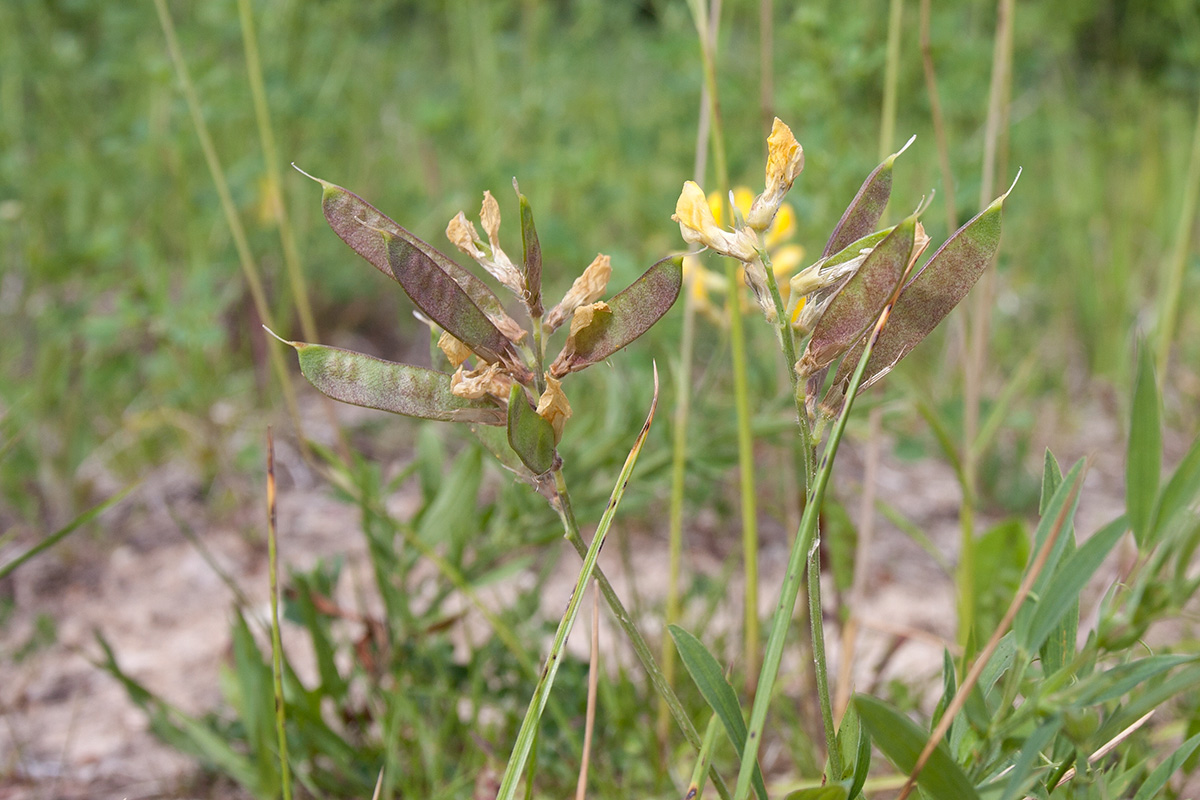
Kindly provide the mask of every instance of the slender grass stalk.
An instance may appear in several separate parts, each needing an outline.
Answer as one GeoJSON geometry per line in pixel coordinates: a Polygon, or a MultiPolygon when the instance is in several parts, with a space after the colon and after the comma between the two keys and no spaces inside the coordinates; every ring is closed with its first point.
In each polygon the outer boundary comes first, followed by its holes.
{"type": "MultiPolygon", "coordinates": [[[[622,468],[607,506],[584,556],[584,562],[564,614],[561,619],[539,681],[535,689],[502,778],[496,800],[512,800],[516,793],[517,785],[524,770],[537,733],[541,715],[545,707],[564,653],[565,644],[576,619],[587,585],[591,581],[600,552],[651,425],[658,400],[658,377],[655,369],[654,397],[649,414],[622,468]]],[[[554,469],[555,485],[561,495],[566,495],[566,486],[561,467],[554,469]]],[[[534,778],[530,774],[527,785],[531,786],[534,778]]]]}
{"type": "MultiPolygon", "coordinates": [[[[795,536],[771,628],[748,727],[747,742],[742,754],[738,778],[734,792],[734,800],[744,800],[748,797],[771,696],[781,663],[784,645],[803,578],[805,564],[815,565],[819,578],[819,562],[816,557],[819,550],[819,513],[832,472],[833,462],[869,358],[881,330],[891,312],[893,299],[880,315],[847,388],[845,404],[830,433],[806,503],[799,529],[795,536]]],[[[841,774],[841,756],[833,723],[832,704],[824,665],[826,661],[824,642],[820,626],[820,595],[812,590],[812,571],[810,566],[810,613],[813,632],[812,640],[817,679],[818,696],[828,755],[828,776],[837,779],[841,774]],[[816,613],[812,613],[814,596],[816,613]]]]}
{"type": "MultiPolygon", "coordinates": [[[[655,659],[648,644],[601,568],[597,566],[594,573],[598,586],[617,622],[626,636],[654,689],[665,701],[671,714],[690,745],[699,752],[702,748],[701,737],[655,659]]],[[[560,470],[555,473],[558,502],[554,505],[563,524],[565,537],[581,557],[585,557],[589,546],[584,541],[572,507],[564,476],[560,470]]],[[[721,777],[713,774],[713,782],[723,800],[728,800],[731,796],[721,777]]]]}
{"type": "Polygon", "coordinates": [[[101,513],[122,501],[138,484],[134,484],[129,486],[76,517],[64,527],[45,537],[22,553],[0,566],[0,580],[6,577],[23,564],[50,548],[87,524],[98,517],[101,513]]]}
{"type": "MultiPolygon", "coordinates": [[[[238,9],[248,76],[265,167],[268,205],[278,228],[285,269],[303,335],[306,341],[317,342],[321,340],[317,328],[296,241],[282,187],[282,174],[263,77],[256,30],[250,0],[238,0],[238,9]]],[[[349,445],[337,421],[333,400],[322,395],[322,405],[328,422],[337,435],[337,445],[344,462],[351,463],[349,445]]]]}
{"type": "MultiPolygon", "coordinates": [[[[980,406],[992,307],[995,291],[995,270],[987,270],[973,295],[965,357],[964,382],[964,419],[962,453],[963,480],[963,502],[960,514],[961,540],[959,567],[956,582],[959,588],[959,643],[964,649],[964,657],[969,656],[968,645],[975,622],[975,558],[974,511],[977,498],[977,473],[978,455],[972,446],[978,435],[980,406]]],[[[1009,74],[1011,70],[1014,0],[998,0],[992,71],[985,136],[980,198],[980,207],[986,207],[992,197],[1002,149],[1003,131],[1007,127],[1009,74]]]]}
{"type": "Polygon", "coordinates": [[[591,629],[591,655],[589,665],[584,741],[579,776],[574,800],[585,800],[591,747],[594,730],[599,673],[599,591],[593,580],[593,599],[591,629]]]}
{"type": "MultiPolygon", "coordinates": [[[[746,672],[746,689],[749,694],[755,693],[755,676],[759,661],[760,641],[758,611],[758,543],[756,490],[748,381],[745,326],[742,314],[738,262],[727,258],[726,279],[730,288],[725,302],[730,322],[730,341],[737,431],[744,576],[743,656],[746,672]]],[[[718,191],[723,206],[728,204],[729,181],[716,75],[716,50],[720,16],[720,0],[714,0],[708,12],[699,0],[690,0],[689,4],[700,40],[704,82],[709,100],[713,151],[718,191]]],[[[726,218],[732,219],[733,209],[729,207],[726,218]]]]}
{"type": "Polygon", "coordinates": [[[268,527],[268,558],[271,619],[272,665],[276,731],[283,800],[292,800],[291,781],[285,726],[286,705],[283,693],[282,674],[282,651],[279,608],[276,485],[273,435],[270,426],[267,432],[267,493],[268,527]]]}
{"type": "Polygon", "coordinates": [[[953,174],[950,161],[945,119],[940,102],[934,65],[930,30],[931,0],[920,0],[920,38],[923,66],[942,178],[947,231],[958,230],[958,217],[955,198],[953,174]]]}
{"type": "Polygon", "coordinates": [[[774,52],[773,41],[773,0],[759,0],[759,43],[760,65],[760,113],[763,126],[768,133],[772,129],[774,116],[773,65],[774,52]]]}
{"type": "MultiPolygon", "coordinates": [[[[275,329],[258,266],[251,252],[245,230],[233,201],[226,177],[210,135],[190,73],[178,42],[173,21],[165,0],[154,0],[169,54],[182,87],[196,134],[202,149],[239,257],[239,262],[257,314],[264,325],[275,329]]],[[[296,432],[299,446],[306,459],[311,457],[290,376],[279,348],[271,347],[266,349],[274,372],[280,384],[288,412],[296,432]]]]}
{"type": "MultiPolygon", "coordinates": [[[[695,304],[691,290],[691,281],[685,276],[683,324],[680,347],[679,365],[676,374],[676,405],[674,409],[670,506],[668,582],[664,625],[678,624],[681,616],[680,579],[682,555],[682,535],[687,452],[687,437],[690,415],[691,379],[691,364],[694,352],[695,324],[695,304]]],[[[664,678],[670,686],[675,683],[676,651],[671,637],[663,636],[661,661],[664,678]]],[[[660,696],[656,730],[661,752],[666,754],[670,712],[665,697],[660,696]]]]}
{"type": "Polygon", "coordinates": [[[702,746],[687,789],[684,795],[684,800],[700,800],[704,786],[710,772],[712,756],[716,744],[718,733],[722,728],[718,716],[714,713],[710,718],[707,725],[702,746]]]}
{"type": "Polygon", "coordinates": [[[1180,207],[1179,222],[1171,254],[1165,265],[1166,276],[1160,300],[1159,323],[1157,334],[1156,351],[1157,375],[1166,376],[1171,346],[1178,318],[1184,273],[1196,215],[1198,197],[1200,197],[1200,103],[1196,119],[1184,193],[1180,207]]]}
{"type": "Polygon", "coordinates": [[[889,17],[882,113],[880,130],[879,151],[881,159],[886,158],[892,151],[892,143],[895,137],[895,125],[897,109],[897,91],[901,44],[903,9],[903,0],[889,0],[889,17]]]}

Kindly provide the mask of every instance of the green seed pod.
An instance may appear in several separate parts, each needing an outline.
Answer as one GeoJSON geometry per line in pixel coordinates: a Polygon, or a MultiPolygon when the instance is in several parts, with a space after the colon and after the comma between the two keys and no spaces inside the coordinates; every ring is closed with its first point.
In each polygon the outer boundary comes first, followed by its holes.
{"type": "Polygon", "coordinates": [[[561,463],[555,449],[555,433],[551,424],[539,415],[527,398],[524,389],[519,385],[514,383],[510,392],[507,420],[508,439],[511,447],[525,465],[536,475],[545,474],[561,463]]]}
{"type": "Polygon", "coordinates": [[[524,281],[526,289],[525,303],[532,318],[538,318],[543,315],[544,309],[541,293],[542,255],[530,205],[527,199],[521,192],[514,177],[513,184],[518,196],[524,256],[524,281]]]}
{"type": "Polygon", "coordinates": [[[826,367],[858,341],[879,316],[886,303],[893,297],[905,274],[912,255],[917,220],[914,214],[904,220],[866,257],[861,266],[830,301],[817,323],[804,353],[796,366],[797,375],[806,378],[826,367]]]}
{"type": "Polygon", "coordinates": [[[452,394],[449,374],[411,365],[390,362],[357,352],[319,345],[280,340],[297,350],[302,374],[321,392],[334,399],[351,404],[408,416],[434,420],[482,423],[488,425],[504,425],[506,417],[504,409],[491,400],[468,400],[452,394]]]}
{"type": "Polygon", "coordinates": [[[439,325],[489,363],[516,363],[511,342],[474,303],[457,282],[422,251],[403,238],[384,232],[376,233],[385,244],[389,268],[392,274],[416,306],[439,325]]]}
{"type": "Polygon", "coordinates": [[[521,330],[519,325],[508,315],[499,299],[484,282],[449,258],[402,227],[357,195],[341,187],[302,172],[323,187],[322,207],[325,218],[335,233],[362,257],[389,277],[394,277],[389,265],[386,246],[379,236],[379,230],[404,240],[430,259],[459,285],[475,305],[485,313],[501,330],[511,334],[521,330]]]}
{"type": "MultiPolygon", "coordinates": [[[[1003,204],[1017,183],[1015,179],[1013,186],[951,236],[903,288],[888,320],[877,340],[867,363],[860,392],[884,376],[940,323],[966,295],[993,259],[999,247],[1003,204]]],[[[846,387],[865,346],[865,341],[861,341],[843,358],[832,385],[822,404],[828,409],[840,409],[846,387]]]]}
{"type": "Polygon", "coordinates": [[[861,238],[874,230],[888,203],[892,186],[892,167],[895,159],[905,151],[915,139],[915,135],[898,151],[887,158],[867,177],[835,228],[821,256],[827,257],[842,250],[856,240],[861,238]]]}
{"type": "Polygon", "coordinates": [[[671,257],[659,261],[629,286],[606,302],[608,313],[597,315],[593,323],[572,334],[549,370],[554,377],[559,378],[605,359],[646,333],[670,308],[678,297],[682,283],[682,257],[671,257]]]}

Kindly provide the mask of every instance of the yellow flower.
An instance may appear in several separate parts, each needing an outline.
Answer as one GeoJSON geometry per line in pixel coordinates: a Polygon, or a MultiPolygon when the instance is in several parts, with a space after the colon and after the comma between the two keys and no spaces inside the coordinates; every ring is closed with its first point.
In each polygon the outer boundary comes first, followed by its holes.
{"type": "Polygon", "coordinates": [[[680,224],[681,234],[685,241],[702,246],[744,262],[750,262],[757,258],[758,238],[753,232],[745,228],[729,231],[725,230],[718,225],[708,201],[699,185],[692,181],[686,181],[677,203],[676,212],[671,218],[680,224]]]}
{"type": "MultiPolygon", "coordinates": [[[[804,250],[800,245],[787,242],[796,232],[796,215],[791,205],[783,202],[771,224],[763,234],[762,241],[770,256],[778,287],[785,302],[789,295],[789,277],[803,262],[804,250]]],[[[725,325],[723,301],[713,302],[712,295],[724,295],[728,290],[728,283],[724,275],[704,267],[699,256],[693,255],[684,258],[684,279],[695,307],[717,324],[725,325]]],[[[737,187],[732,192],[734,204],[743,217],[749,210],[754,198],[753,192],[747,187],[737,187]]],[[[722,203],[719,193],[713,192],[706,198],[710,213],[717,225],[722,224],[728,203],[722,203]]],[[[746,286],[744,269],[738,269],[738,283],[741,288],[746,286]]],[[[743,293],[743,308],[750,308],[750,299],[743,293]]]]}
{"type": "Polygon", "coordinates": [[[786,124],[775,117],[771,134],[768,138],[768,158],[765,173],[766,190],[755,199],[746,217],[747,223],[751,228],[760,231],[768,228],[804,165],[804,151],[786,124]]]}

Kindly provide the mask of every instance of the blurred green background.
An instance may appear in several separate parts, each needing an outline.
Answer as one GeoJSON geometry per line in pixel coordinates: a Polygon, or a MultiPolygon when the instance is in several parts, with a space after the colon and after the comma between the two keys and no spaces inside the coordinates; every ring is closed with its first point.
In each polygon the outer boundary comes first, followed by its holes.
{"type": "MultiPolygon", "coordinates": [[[[261,428],[283,408],[232,240],[152,4],[13,0],[0,8],[0,530],[51,531],[116,487],[173,458],[199,465],[214,503],[261,472],[259,436],[235,439],[231,431],[261,428]]],[[[552,298],[600,251],[613,255],[615,290],[682,241],[670,216],[682,182],[692,176],[701,76],[695,30],[684,2],[405,2],[397,0],[261,0],[253,4],[269,109],[280,159],[360,193],[408,228],[445,250],[444,225],[460,208],[474,216],[483,189],[494,191],[515,235],[511,179],[517,176],[537,215],[552,298]]],[[[1021,165],[1025,175],[1007,206],[989,368],[999,380],[1033,357],[1023,408],[1078,406],[1098,382],[1126,382],[1136,337],[1155,335],[1165,265],[1179,226],[1200,85],[1200,7],[1188,0],[1018,3],[1015,23],[1011,118],[1002,188],[1021,165]]],[[[877,162],[887,19],[883,0],[775,0],[771,109],[790,124],[807,151],[807,166],[790,197],[800,222],[797,238],[814,257],[862,178],[877,162]]],[[[282,336],[300,338],[276,230],[235,2],[171,3],[182,47],[282,336]]],[[[424,336],[397,287],[356,258],[323,224],[317,187],[289,169],[282,186],[323,339],[394,358],[425,349],[424,336]]],[[[934,5],[931,34],[961,219],[977,211],[996,5],[976,0],[934,5]]],[[[759,185],[768,120],[760,103],[759,2],[728,0],[724,6],[718,83],[734,184],[759,185]]],[[[904,21],[897,142],[919,137],[897,165],[893,212],[910,208],[941,180],[919,50],[917,3],[908,2],[904,21]]],[[[1195,244],[1188,250],[1173,365],[1165,378],[1169,423],[1194,426],[1200,386],[1200,316],[1191,311],[1200,281],[1195,244]]],[[[943,400],[958,392],[943,370],[953,332],[915,355],[905,374],[943,400]]],[[[667,364],[677,351],[678,313],[642,349],[667,364]]],[[[773,394],[779,383],[777,358],[764,329],[756,385],[773,394]]],[[[940,197],[925,219],[936,244],[947,234],[940,197]]],[[[701,401],[728,412],[729,392],[714,392],[701,401]]],[[[649,368],[649,356],[622,355],[636,369],[649,368]]],[[[731,424],[720,448],[732,460],[731,424]]]]}

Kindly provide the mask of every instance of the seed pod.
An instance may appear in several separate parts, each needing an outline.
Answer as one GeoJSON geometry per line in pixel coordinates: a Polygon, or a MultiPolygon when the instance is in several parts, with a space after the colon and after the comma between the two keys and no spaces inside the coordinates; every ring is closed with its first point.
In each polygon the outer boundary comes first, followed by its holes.
{"type": "Polygon", "coordinates": [[[284,341],[297,351],[302,374],[321,392],[334,399],[351,404],[408,416],[434,420],[482,423],[488,425],[505,425],[505,410],[495,403],[485,400],[467,400],[451,394],[449,374],[411,365],[390,362],[361,353],[321,345],[284,341]]]}
{"type": "MultiPolygon", "coordinates": [[[[905,285],[869,357],[859,391],[864,390],[885,375],[941,322],[966,295],[996,255],[1000,239],[1003,203],[1016,185],[1015,179],[1013,186],[989,205],[986,209],[955,232],[905,285]]],[[[865,346],[865,341],[860,341],[848,353],[840,364],[833,383],[822,404],[828,409],[840,409],[847,386],[865,346]]]]}
{"type": "Polygon", "coordinates": [[[526,290],[525,303],[533,319],[543,316],[544,310],[541,293],[542,255],[530,205],[527,199],[520,191],[515,178],[513,184],[518,196],[524,257],[524,281],[526,290]]]}
{"type": "Polygon", "coordinates": [[[484,282],[449,258],[402,227],[357,195],[341,187],[302,172],[323,187],[322,207],[325,218],[335,233],[362,257],[386,275],[394,277],[388,263],[387,248],[377,232],[382,231],[406,241],[425,255],[456,282],[477,306],[507,335],[519,339],[523,329],[508,315],[499,299],[484,282]]]}
{"type": "Polygon", "coordinates": [[[525,465],[536,475],[545,474],[561,463],[555,449],[555,433],[551,423],[538,414],[526,396],[523,387],[515,383],[510,392],[508,408],[507,425],[509,444],[525,465]]]}
{"type": "Polygon", "coordinates": [[[884,306],[894,295],[903,278],[912,253],[916,226],[916,215],[904,219],[866,258],[861,266],[832,299],[816,324],[804,354],[796,365],[797,376],[806,378],[824,368],[858,341],[878,317],[884,306]]]}
{"type": "Polygon", "coordinates": [[[386,232],[377,232],[385,246],[389,267],[393,276],[420,310],[489,363],[516,363],[511,342],[472,301],[465,291],[425,253],[406,240],[386,232]]]}
{"type": "Polygon", "coordinates": [[[892,186],[892,167],[895,159],[905,151],[915,139],[915,135],[898,151],[887,158],[867,177],[835,228],[823,252],[822,257],[827,257],[842,250],[851,243],[874,230],[888,203],[892,186]]]}
{"type": "Polygon", "coordinates": [[[606,302],[610,313],[601,315],[591,324],[571,336],[549,370],[551,375],[558,378],[603,360],[643,335],[668,311],[678,297],[682,283],[682,257],[678,256],[664,259],[656,263],[628,287],[606,302]]]}

